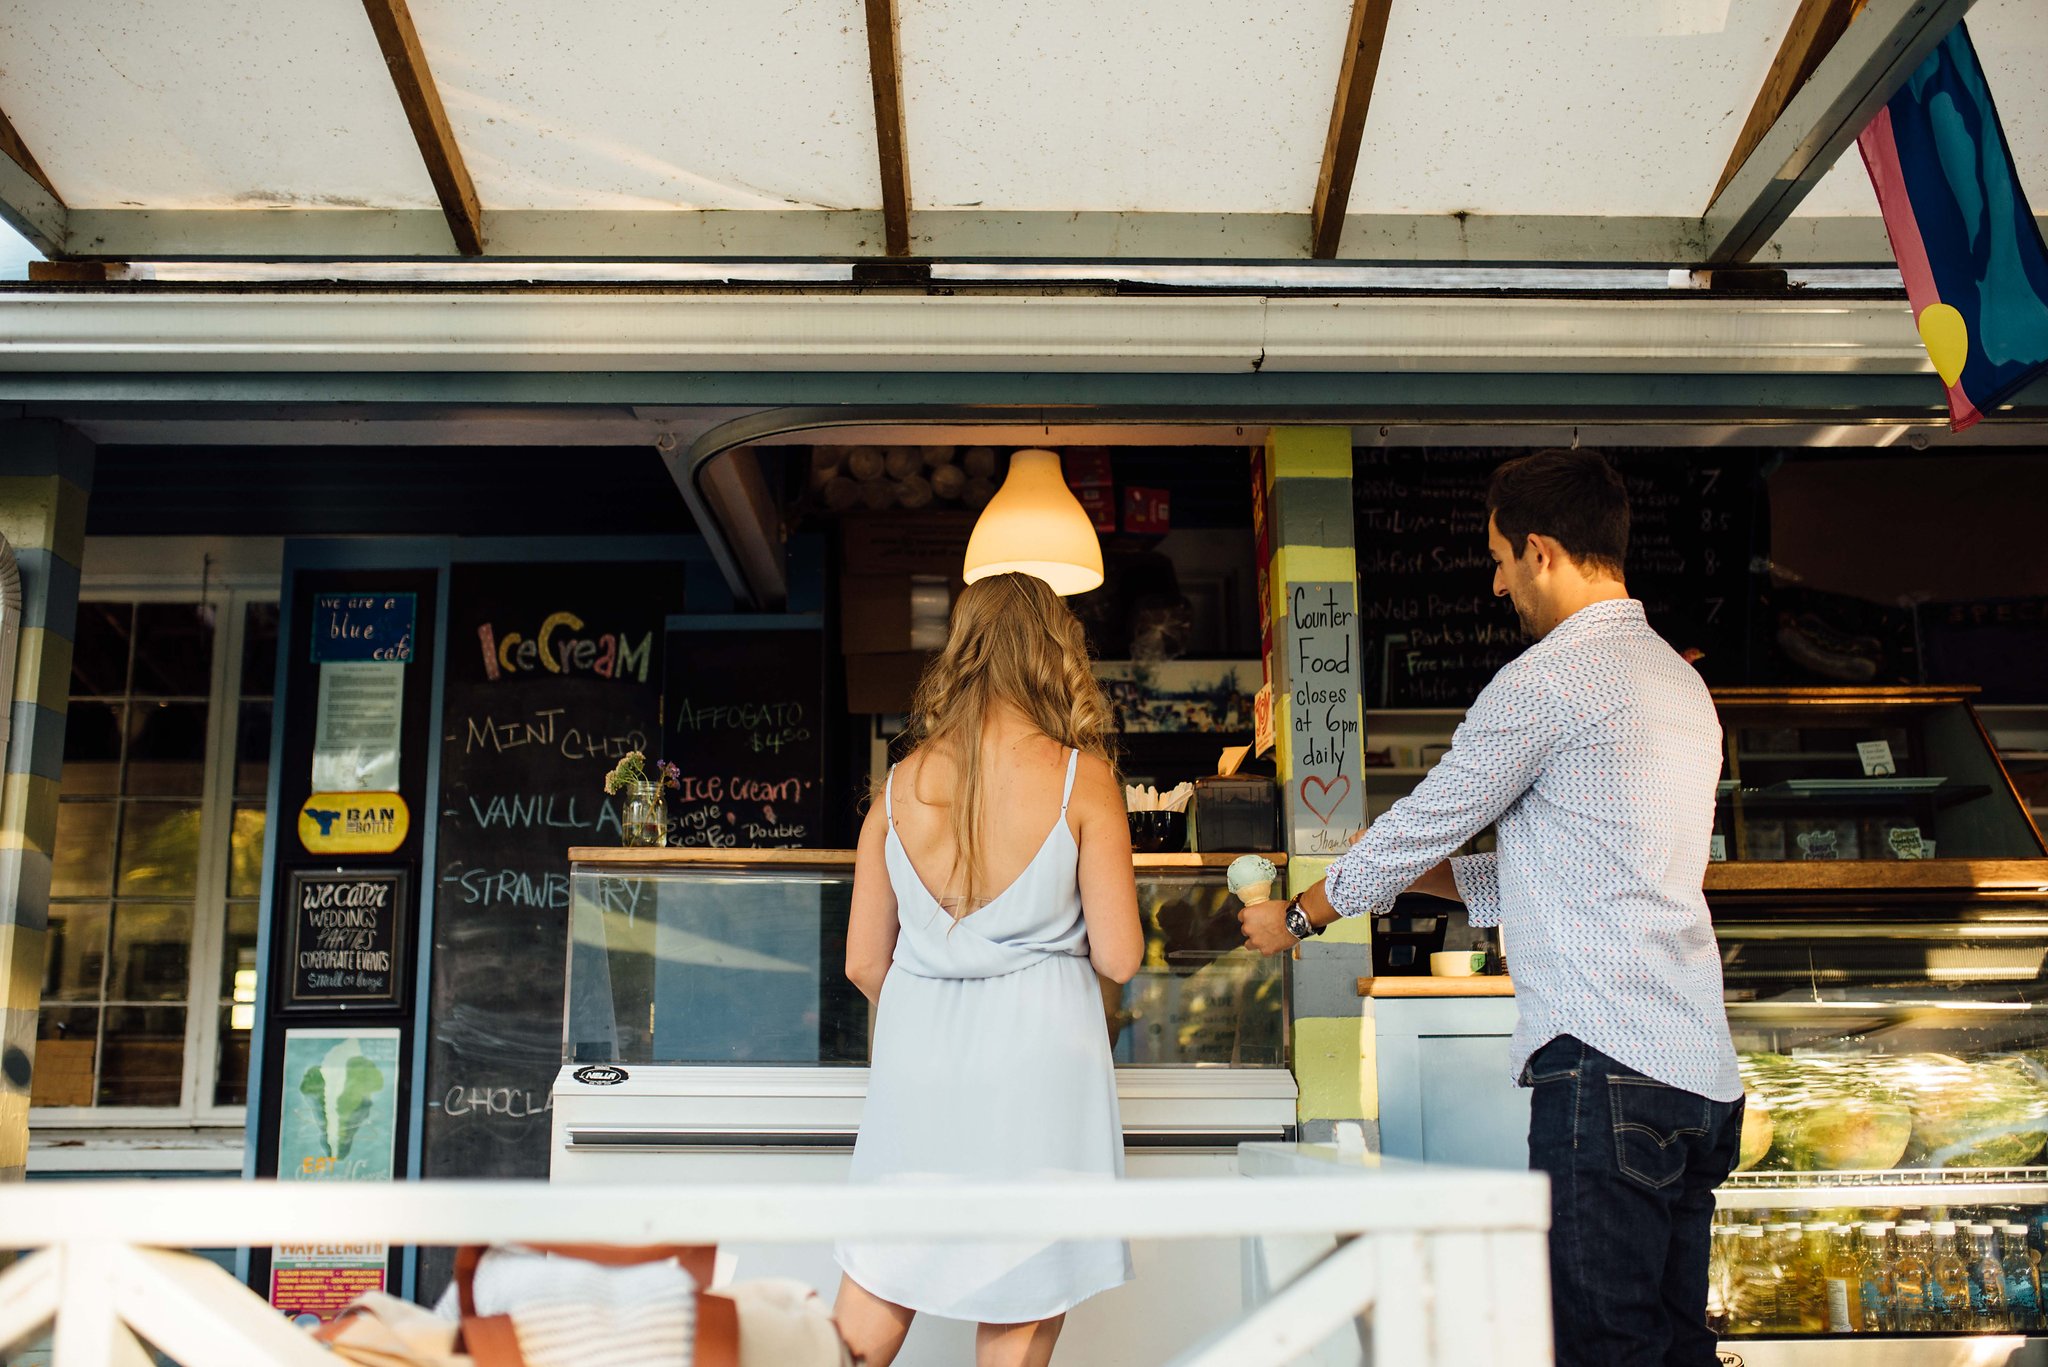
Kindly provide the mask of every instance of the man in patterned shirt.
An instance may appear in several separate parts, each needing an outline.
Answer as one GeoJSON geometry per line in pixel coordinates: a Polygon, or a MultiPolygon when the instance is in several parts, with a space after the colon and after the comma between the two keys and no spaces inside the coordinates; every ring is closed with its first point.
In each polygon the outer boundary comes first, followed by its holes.
{"type": "Polygon", "coordinates": [[[1547,450],[1511,461],[1496,470],[1487,495],[1495,595],[1509,597],[1533,645],[1498,672],[1473,705],[1441,762],[1297,899],[1250,906],[1240,915],[1249,947],[1280,953],[1344,915],[1381,915],[1405,889],[1463,901],[1475,926],[1499,925],[1514,975],[1519,1018],[1510,1053],[1517,1082],[1533,1088],[1529,1163],[1552,1179],[1552,1299],[1558,1363],[1571,1367],[1711,1367],[1718,1355],[1704,1318],[1713,1191],[1733,1168],[1741,1129],[1742,1089],[1724,1012],[1719,953],[1702,890],[1722,756],[1719,719],[1699,675],[1651,630],[1621,578],[1630,524],[1622,480],[1597,453],[1547,450]],[[1489,825],[1497,826],[1497,853],[1446,858],[1489,825]]]}

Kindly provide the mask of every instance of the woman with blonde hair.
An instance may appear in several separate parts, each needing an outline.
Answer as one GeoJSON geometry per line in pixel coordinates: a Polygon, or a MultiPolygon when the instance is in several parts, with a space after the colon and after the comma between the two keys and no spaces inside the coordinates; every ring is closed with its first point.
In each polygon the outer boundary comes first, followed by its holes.
{"type": "MultiPolygon", "coordinates": [[[[870,1081],[851,1174],[856,1182],[930,1183],[1036,1178],[1109,1180],[1122,1175],[1122,1136],[1099,975],[1122,984],[1137,971],[1144,951],[1121,786],[1107,751],[1108,706],[1091,670],[1081,625],[1047,584],[1029,575],[1003,574],[967,586],[954,608],[947,645],[920,682],[912,713],[913,751],[890,774],[860,834],[848,935],[847,976],[877,1006],[870,1081]]],[[[1029,1244],[842,1244],[836,1252],[844,1275],[835,1313],[850,1348],[871,1367],[888,1367],[917,1312],[977,1322],[978,1367],[1035,1367],[1048,1362],[1067,1309],[1131,1278],[1128,1246],[1115,1240],[1029,1244]]]]}

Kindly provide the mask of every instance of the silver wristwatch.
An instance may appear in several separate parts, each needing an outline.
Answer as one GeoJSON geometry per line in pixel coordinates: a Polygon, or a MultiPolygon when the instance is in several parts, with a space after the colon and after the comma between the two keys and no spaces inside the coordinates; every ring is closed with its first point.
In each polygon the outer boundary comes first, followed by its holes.
{"type": "Polygon", "coordinates": [[[1299,941],[1321,933],[1321,928],[1313,925],[1306,911],[1301,907],[1299,896],[1290,901],[1284,916],[1284,923],[1288,931],[1299,941]]]}

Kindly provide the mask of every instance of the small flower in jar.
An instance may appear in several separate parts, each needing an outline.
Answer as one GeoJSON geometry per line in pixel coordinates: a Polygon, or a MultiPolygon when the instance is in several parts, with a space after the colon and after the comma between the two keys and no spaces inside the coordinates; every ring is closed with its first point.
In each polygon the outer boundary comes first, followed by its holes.
{"type": "Polygon", "coordinates": [[[680,770],[678,764],[665,760],[657,762],[657,770],[660,776],[660,782],[663,787],[674,789],[680,789],[680,770]]]}

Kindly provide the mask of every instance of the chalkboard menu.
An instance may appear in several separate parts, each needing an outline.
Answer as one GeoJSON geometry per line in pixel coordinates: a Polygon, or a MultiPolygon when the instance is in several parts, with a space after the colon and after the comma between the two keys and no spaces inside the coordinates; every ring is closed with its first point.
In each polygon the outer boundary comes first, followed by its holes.
{"type": "Polygon", "coordinates": [[[664,617],[682,600],[682,567],[544,564],[456,565],[450,576],[443,710],[424,1169],[427,1176],[543,1177],[548,1173],[550,1088],[561,1058],[569,890],[567,850],[573,844],[617,843],[619,814],[601,786],[606,771],[628,750],[655,753],[660,699],[660,646],[664,617]]]}
{"type": "Polygon", "coordinates": [[[825,646],[822,621],[814,616],[745,618],[681,617],[670,619],[665,653],[662,754],[681,769],[680,789],[668,794],[669,844],[691,848],[794,847],[819,844],[823,802],[825,646]]]}
{"type": "Polygon", "coordinates": [[[358,1007],[403,1007],[407,890],[406,870],[398,869],[292,869],[288,881],[288,970],[280,1007],[287,1011],[358,1007]]]}
{"type": "MultiPolygon", "coordinates": [[[[1458,448],[1429,450],[1359,450],[1355,456],[1354,495],[1367,704],[1382,707],[1467,707],[1497,670],[1527,646],[1510,603],[1492,595],[1485,495],[1491,472],[1523,450],[1458,448]]],[[[1633,526],[1626,575],[1630,593],[1643,601],[1650,624],[1678,650],[1695,652],[1707,682],[1746,682],[1750,561],[1759,495],[1759,453],[1700,450],[1605,450],[1629,486],[1633,526]]]]}

